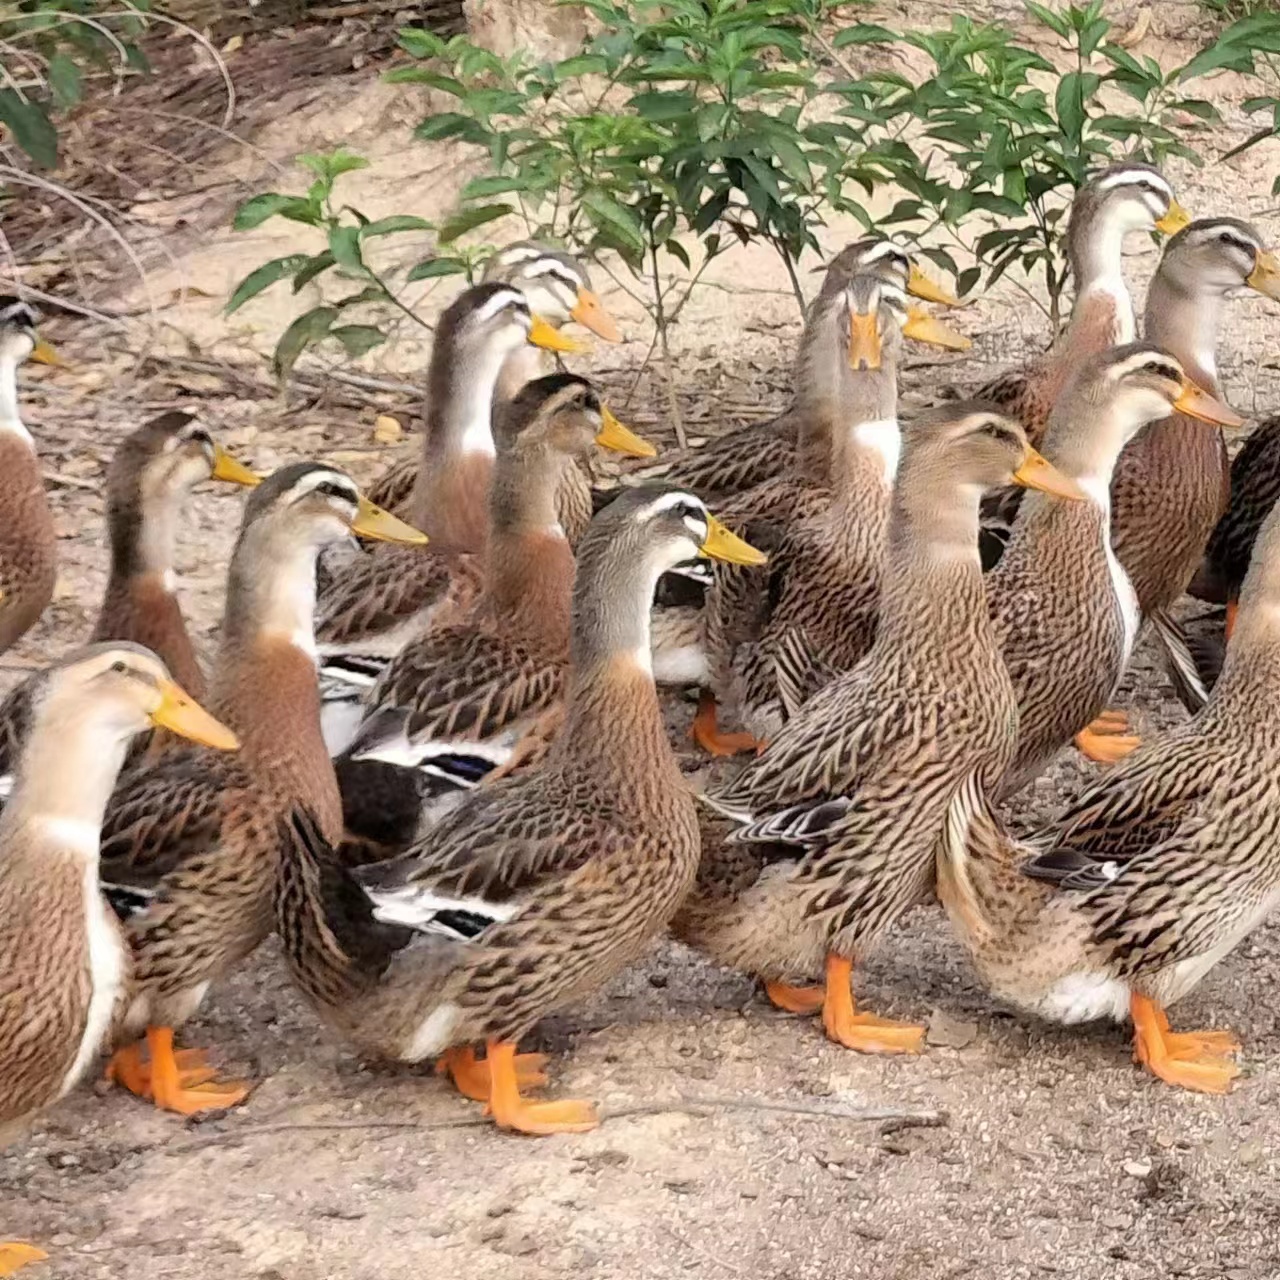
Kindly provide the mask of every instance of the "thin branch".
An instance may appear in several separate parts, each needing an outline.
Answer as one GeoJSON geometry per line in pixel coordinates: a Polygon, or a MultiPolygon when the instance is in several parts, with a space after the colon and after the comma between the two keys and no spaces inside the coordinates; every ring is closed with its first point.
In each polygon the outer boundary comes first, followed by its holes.
{"type": "MultiPolygon", "coordinates": [[[[712,1096],[708,1097],[686,1097],[623,1105],[615,1109],[601,1108],[601,1122],[666,1114],[704,1116],[717,1111],[740,1111],[799,1116],[857,1123],[888,1123],[898,1127],[946,1127],[951,1120],[946,1110],[885,1107],[852,1107],[834,1103],[806,1103],[746,1097],[712,1096]]],[[[492,1120],[475,1114],[439,1121],[352,1120],[279,1122],[228,1129],[180,1143],[158,1144],[156,1148],[166,1154],[186,1154],[231,1141],[303,1132],[427,1132],[492,1127],[492,1120]]]]}
{"type": "Polygon", "coordinates": [[[208,37],[186,23],[160,12],[138,10],[126,1],[126,13],[102,15],[107,18],[134,16],[145,24],[153,21],[165,23],[187,34],[204,48],[215,64],[226,88],[227,106],[221,123],[224,128],[228,128],[234,116],[236,103],[235,87],[224,59],[208,37]]]}
{"type": "Polygon", "coordinates": [[[678,444],[682,450],[687,448],[687,438],[676,392],[673,360],[671,353],[658,258],[657,246],[651,235],[650,241],[652,276],[655,298],[655,318],[663,355],[665,377],[669,410],[678,444]]]}

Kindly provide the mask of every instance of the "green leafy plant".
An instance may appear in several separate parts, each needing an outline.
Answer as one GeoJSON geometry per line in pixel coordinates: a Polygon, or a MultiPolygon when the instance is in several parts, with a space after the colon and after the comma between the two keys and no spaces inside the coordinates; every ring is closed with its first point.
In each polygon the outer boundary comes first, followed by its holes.
{"type": "MultiPolygon", "coordinates": [[[[1028,1],[1029,15],[1070,46],[1075,65],[1064,73],[1000,24],[979,24],[957,15],[944,30],[897,33],[863,23],[837,34],[836,46],[905,44],[926,54],[933,66],[918,83],[895,71],[878,71],[833,88],[846,102],[843,112],[868,127],[861,164],[874,177],[897,184],[906,194],[879,224],[887,229],[905,228],[933,243],[943,236],[973,255],[977,264],[957,274],[962,293],[984,278],[987,288],[1014,266],[1044,282],[1051,320],[1058,323],[1068,270],[1061,231],[1067,204],[1090,170],[1115,159],[1134,158],[1160,164],[1173,155],[1201,163],[1192,143],[1196,128],[1220,118],[1210,102],[1185,94],[1183,67],[1165,73],[1153,57],[1137,57],[1116,43],[1114,25],[1104,16],[1102,0],[1057,10],[1028,1]]],[[[922,251],[950,271],[957,270],[953,254],[936,244],[922,251]]]]}
{"type": "Polygon", "coordinates": [[[146,72],[149,65],[137,42],[147,26],[152,0],[23,0],[0,8],[0,122],[20,150],[40,168],[55,168],[58,158],[57,115],[79,104],[89,84],[96,80],[120,84],[128,77],[146,72]]]}
{"type": "Polygon", "coordinates": [[[821,54],[821,26],[840,5],[818,0],[580,0],[600,28],[574,56],[552,63],[534,63],[521,52],[503,59],[458,36],[448,41],[416,28],[401,32],[401,46],[428,65],[392,70],[389,81],[424,84],[453,98],[453,109],[428,115],[415,132],[423,140],[457,139],[484,149],[491,171],[466,186],[464,221],[442,227],[442,238],[519,211],[531,234],[558,239],[588,253],[614,249],[637,274],[648,273],[654,315],[665,307],[660,254],[693,269],[687,240],[694,239],[701,272],[732,243],[762,238],[780,254],[803,304],[795,263],[806,249],[818,247],[814,232],[828,211],[853,206],[845,194],[846,150],[859,131],[805,115],[821,90],[812,71],[821,54]]]}
{"type": "MultiPolygon", "coordinates": [[[[267,261],[242,278],[224,308],[229,315],[273,285],[288,279],[294,293],[329,272],[352,285],[355,291],[304,311],[288,326],[276,346],[272,363],[278,377],[285,381],[303,350],[327,340],[337,341],[351,358],[360,357],[386,340],[386,329],[379,323],[348,322],[346,311],[371,307],[379,317],[392,308],[419,325],[430,328],[401,298],[385,277],[365,259],[372,242],[391,235],[432,231],[435,224],[414,215],[395,215],[372,221],[351,205],[334,203],[334,185],[343,174],[368,167],[368,160],[342,149],[331,153],[301,155],[297,161],[315,176],[304,196],[269,192],[254,196],[239,207],[232,222],[237,231],[253,230],[274,216],[312,228],[323,236],[324,246],[313,253],[294,253],[267,261]]],[[[405,273],[405,283],[463,273],[472,278],[482,256],[477,253],[428,257],[405,273]]]]}

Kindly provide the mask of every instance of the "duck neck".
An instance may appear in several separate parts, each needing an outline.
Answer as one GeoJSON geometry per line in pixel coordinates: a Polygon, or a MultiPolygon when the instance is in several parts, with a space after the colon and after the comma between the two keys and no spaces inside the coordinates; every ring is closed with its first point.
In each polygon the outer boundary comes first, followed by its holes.
{"type": "Polygon", "coordinates": [[[32,438],[22,421],[19,407],[17,374],[18,370],[18,361],[8,354],[0,356],[0,438],[15,438],[30,448],[34,448],[32,438]]]}
{"type": "Polygon", "coordinates": [[[434,541],[439,552],[478,552],[484,549],[488,532],[488,494],[496,450],[492,430],[492,408],[499,375],[509,351],[489,343],[470,351],[459,351],[451,344],[437,344],[430,365],[423,450],[412,497],[416,524],[434,541]]]}
{"type": "MultiPolygon", "coordinates": [[[[56,696],[38,710],[22,754],[16,786],[0,818],[0,831],[8,834],[23,828],[35,837],[35,843],[81,854],[96,865],[100,832],[106,808],[126,755],[131,736],[108,725],[84,723],[85,708],[77,701],[70,705],[56,696]]],[[[8,848],[10,843],[0,834],[0,842],[8,848]]],[[[12,847],[21,847],[28,842],[18,841],[12,847]]]]}
{"type": "Polygon", "coordinates": [[[487,565],[487,590],[489,606],[497,620],[522,637],[551,646],[567,655],[575,561],[557,514],[555,488],[565,462],[564,454],[546,447],[505,452],[496,465],[491,496],[491,528],[487,565]]]}
{"type": "Polygon", "coordinates": [[[545,371],[545,359],[541,350],[531,344],[525,344],[508,355],[502,363],[495,389],[494,404],[504,404],[510,402],[528,382],[540,377],[545,371]]]}
{"type": "Polygon", "coordinates": [[[643,560],[625,559],[625,550],[614,546],[582,547],[573,603],[573,624],[566,724],[557,741],[568,751],[576,750],[574,761],[605,779],[623,782],[622,794],[612,797],[625,805],[650,803],[681,778],[667,739],[653,675],[651,656],[650,616],[654,592],[662,568],[643,560]]]}
{"type": "Polygon", "coordinates": [[[990,636],[978,544],[979,505],[983,494],[982,486],[937,475],[917,475],[908,462],[894,492],[889,520],[877,641],[899,650],[934,647],[964,627],[976,635],[990,636]]]}
{"type": "Polygon", "coordinates": [[[1216,291],[1188,291],[1162,271],[1157,271],[1149,287],[1145,313],[1146,337],[1175,356],[1193,380],[1215,394],[1218,390],[1216,354],[1225,297],[1216,291]]]}
{"type": "Polygon", "coordinates": [[[1079,348],[1083,351],[1103,350],[1108,346],[1130,342],[1135,338],[1135,319],[1132,302],[1123,274],[1122,255],[1125,227],[1111,219],[1099,218],[1073,230],[1068,239],[1068,256],[1075,285],[1075,300],[1064,340],[1068,350],[1079,348]]]}
{"type": "Polygon", "coordinates": [[[898,407],[896,362],[886,349],[884,365],[878,370],[846,370],[844,381],[848,389],[842,423],[831,442],[831,471],[839,505],[846,507],[886,501],[895,481],[900,460],[902,440],[897,414],[898,407]]]}

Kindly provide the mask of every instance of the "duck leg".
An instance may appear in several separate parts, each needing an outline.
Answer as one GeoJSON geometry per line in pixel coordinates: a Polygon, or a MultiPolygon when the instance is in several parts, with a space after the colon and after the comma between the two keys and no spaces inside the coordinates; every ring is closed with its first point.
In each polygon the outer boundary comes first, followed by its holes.
{"type": "Polygon", "coordinates": [[[696,743],[713,756],[722,757],[758,750],[764,745],[750,733],[723,733],[718,729],[716,700],[713,693],[705,690],[700,697],[697,712],[691,728],[690,735],[696,743]]]}
{"type": "Polygon", "coordinates": [[[516,1045],[512,1042],[488,1041],[487,1060],[491,1085],[487,1110],[499,1127],[533,1135],[588,1132],[598,1126],[599,1118],[593,1104],[587,1101],[567,1100],[551,1102],[530,1102],[521,1097],[516,1062],[516,1045]]]}
{"type": "MultiPolygon", "coordinates": [[[[479,1059],[472,1046],[447,1050],[436,1063],[437,1074],[448,1075],[459,1092],[475,1101],[488,1103],[492,1090],[491,1072],[488,1061],[479,1059]]],[[[518,1086],[522,1088],[536,1088],[547,1085],[546,1067],[548,1063],[547,1055],[538,1053],[516,1054],[514,1062],[518,1086]]]]}
{"type": "Polygon", "coordinates": [[[21,1242],[0,1242],[0,1277],[10,1276],[28,1264],[46,1260],[48,1255],[38,1248],[21,1242]]]}
{"type": "Polygon", "coordinates": [[[1142,743],[1140,736],[1128,734],[1129,723],[1127,713],[1118,709],[1104,711],[1076,736],[1074,740],[1078,750],[1089,759],[1101,763],[1114,763],[1128,754],[1142,743]]]}
{"type": "Polygon", "coordinates": [[[108,1078],[122,1085],[140,1097],[149,1098],[159,1108],[187,1115],[204,1110],[228,1108],[244,1100],[250,1090],[246,1084],[235,1082],[224,1084],[213,1083],[214,1073],[207,1065],[204,1053],[198,1050],[175,1051],[173,1045],[173,1029],[169,1027],[149,1027],[146,1036],[150,1062],[143,1062],[140,1045],[129,1046],[113,1055],[107,1070],[108,1078]]]}
{"type": "Polygon", "coordinates": [[[1238,598],[1229,598],[1226,604],[1226,613],[1224,629],[1224,639],[1229,643],[1235,627],[1238,610],[1238,598]]]}
{"type": "Polygon", "coordinates": [[[853,961],[830,953],[826,963],[826,985],[822,1013],[824,1027],[828,1038],[858,1052],[881,1054],[916,1053],[922,1052],[925,1030],[923,1026],[892,1021],[856,1011],[852,988],[853,961]]]}
{"type": "Polygon", "coordinates": [[[1228,1058],[1241,1047],[1230,1032],[1215,1031],[1172,1033],[1163,1008],[1147,997],[1132,993],[1131,998],[1131,1014],[1134,1026],[1134,1058],[1158,1077],[1180,1087],[1200,1092],[1225,1093],[1240,1068],[1228,1058]]]}

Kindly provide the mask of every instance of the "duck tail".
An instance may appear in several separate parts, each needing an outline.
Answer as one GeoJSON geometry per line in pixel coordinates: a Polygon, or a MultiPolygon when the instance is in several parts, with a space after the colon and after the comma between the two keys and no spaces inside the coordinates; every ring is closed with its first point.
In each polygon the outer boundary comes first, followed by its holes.
{"type": "Polygon", "coordinates": [[[332,1015],[375,987],[397,953],[409,940],[412,932],[376,921],[371,904],[309,811],[297,809],[280,822],[282,856],[280,860],[274,902],[277,929],[290,971],[300,989],[322,1015],[332,1015]]]}
{"type": "Polygon", "coordinates": [[[948,809],[937,856],[938,892],[954,926],[971,945],[993,940],[1002,929],[1000,921],[1010,915],[1009,907],[1030,894],[1018,869],[1026,854],[1002,827],[988,800],[976,770],[969,774],[955,793],[948,809]]]}
{"type": "Polygon", "coordinates": [[[1194,642],[1181,625],[1166,609],[1156,609],[1149,615],[1149,619],[1164,652],[1168,674],[1180,701],[1193,715],[1201,710],[1208,701],[1208,692],[1212,687],[1221,668],[1221,657],[1212,660],[1213,646],[1194,642]]]}

